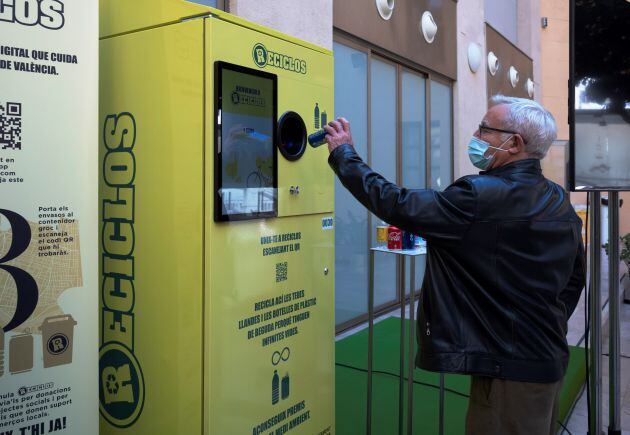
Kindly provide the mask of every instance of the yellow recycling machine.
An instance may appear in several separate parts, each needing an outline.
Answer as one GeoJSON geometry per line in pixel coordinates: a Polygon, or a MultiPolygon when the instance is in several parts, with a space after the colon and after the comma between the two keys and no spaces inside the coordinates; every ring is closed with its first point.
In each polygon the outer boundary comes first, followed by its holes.
{"type": "Polygon", "coordinates": [[[333,111],[333,53],[211,8],[183,0],[101,0],[100,85],[100,158],[101,280],[100,392],[101,434],[219,434],[334,434],[334,277],[333,176],[327,165],[327,149],[307,147],[306,135],[321,127],[333,111]]]}

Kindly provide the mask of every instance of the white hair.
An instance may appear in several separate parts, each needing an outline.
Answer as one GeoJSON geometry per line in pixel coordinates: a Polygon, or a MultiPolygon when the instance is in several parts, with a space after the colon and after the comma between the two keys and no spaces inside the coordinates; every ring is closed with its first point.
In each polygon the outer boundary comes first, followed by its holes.
{"type": "Polygon", "coordinates": [[[521,135],[525,143],[525,151],[533,158],[541,159],[545,157],[552,143],[557,138],[557,129],[555,120],[552,114],[538,103],[532,100],[528,99],[512,97],[496,94],[490,100],[490,108],[496,105],[505,104],[508,106],[508,112],[503,122],[502,128],[513,131],[521,135]]]}

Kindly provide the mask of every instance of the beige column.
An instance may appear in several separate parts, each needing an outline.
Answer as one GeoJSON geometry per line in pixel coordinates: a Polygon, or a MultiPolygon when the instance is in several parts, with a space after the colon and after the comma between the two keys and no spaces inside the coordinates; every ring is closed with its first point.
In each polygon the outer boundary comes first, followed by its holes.
{"type": "Polygon", "coordinates": [[[556,119],[558,130],[558,140],[569,140],[569,127],[567,122],[568,112],[569,50],[569,3],[565,0],[543,0],[540,7],[541,15],[547,18],[548,24],[541,32],[542,77],[541,82],[542,94],[541,103],[550,110],[556,119]]]}
{"type": "Polygon", "coordinates": [[[539,0],[519,0],[517,3],[517,12],[518,40],[517,46],[523,51],[533,60],[533,79],[535,87],[534,94],[534,99],[541,103],[541,23],[540,19],[541,15],[541,6],[539,0]]]}
{"type": "Polygon", "coordinates": [[[457,9],[458,32],[457,36],[458,54],[457,58],[458,80],[454,86],[453,112],[454,116],[454,148],[453,152],[454,164],[454,179],[479,171],[470,162],[467,153],[467,145],[471,136],[477,128],[487,109],[486,82],[487,66],[486,59],[484,11],[484,0],[467,0],[458,2],[457,9]],[[467,52],[468,46],[472,42],[479,44],[482,52],[482,63],[478,71],[474,74],[469,68],[467,52]]]}
{"type": "MultiPolygon", "coordinates": [[[[568,153],[569,128],[567,120],[568,114],[569,46],[569,2],[561,0],[545,0],[540,2],[540,15],[547,18],[547,27],[540,30],[541,47],[540,80],[540,91],[538,100],[554,115],[558,129],[558,144],[553,146],[548,155],[543,161],[543,171],[546,177],[560,184],[564,183],[566,167],[565,163],[568,153]]],[[[572,194],[572,200],[574,204],[586,205],[586,194],[572,194]]]]}

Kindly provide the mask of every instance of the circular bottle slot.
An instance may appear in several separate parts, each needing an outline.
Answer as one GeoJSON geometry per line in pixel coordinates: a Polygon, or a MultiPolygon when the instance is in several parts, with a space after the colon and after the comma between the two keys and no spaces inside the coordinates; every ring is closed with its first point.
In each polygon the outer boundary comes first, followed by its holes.
{"type": "Polygon", "coordinates": [[[292,111],[288,111],[281,116],[278,122],[278,147],[281,153],[287,160],[294,161],[298,160],[304,153],[306,149],[307,135],[305,123],[300,115],[292,111]]]}

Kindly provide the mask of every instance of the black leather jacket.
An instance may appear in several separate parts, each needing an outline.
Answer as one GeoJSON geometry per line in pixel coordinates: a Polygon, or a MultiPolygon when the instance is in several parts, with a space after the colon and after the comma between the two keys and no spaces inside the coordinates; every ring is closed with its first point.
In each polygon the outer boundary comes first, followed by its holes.
{"type": "Polygon", "coordinates": [[[529,382],[555,382],[563,377],[568,363],[567,322],[576,306],[585,282],[584,249],[581,234],[582,225],[563,188],[543,177],[539,160],[533,159],[522,160],[486,172],[461,178],[443,191],[405,189],[387,181],[365,164],[350,145],[341,145],[330,154],[329,163],[347,189],[368,209],[386,222],[426,238],[428,247],[427,264],[418,311],[417,338],[421,347],[416,359],[417,366],[431,371],[472,374],[529,382]]]}

